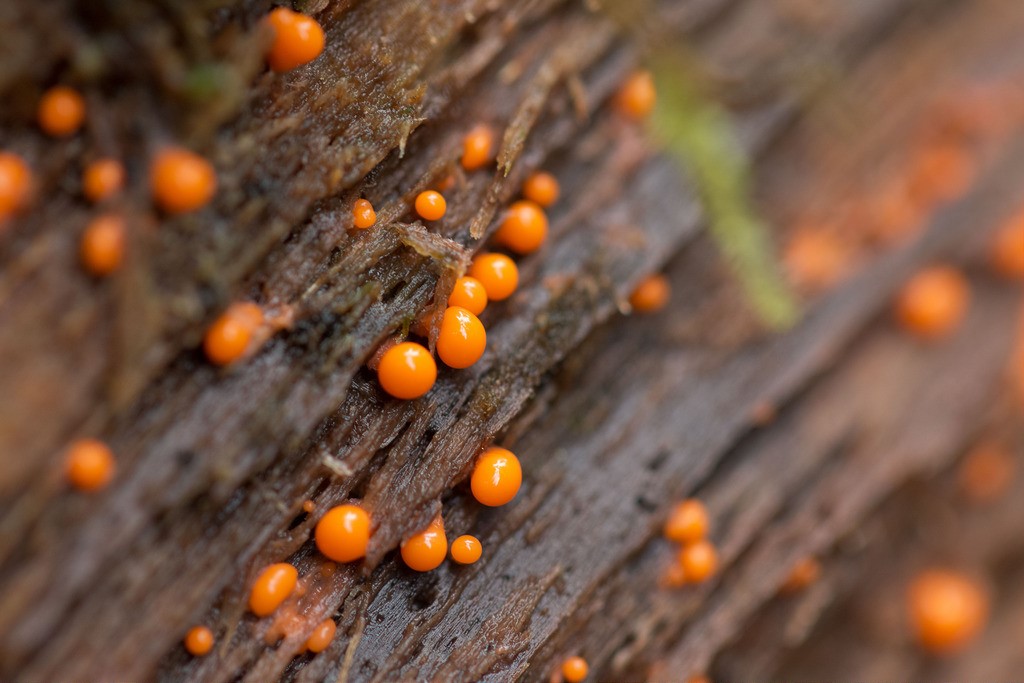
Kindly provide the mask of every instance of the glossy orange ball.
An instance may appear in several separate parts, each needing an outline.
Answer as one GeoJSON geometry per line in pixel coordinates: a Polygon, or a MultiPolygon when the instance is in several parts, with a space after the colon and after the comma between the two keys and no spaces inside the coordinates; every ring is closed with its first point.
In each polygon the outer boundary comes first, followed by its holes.
{"type": "Polygon", "coordinates": [[[354,561],[364,557],[367,550],[371,533],[371,519],[369,514],[360,507],[350,504],[344,504],[330,508],[316,524],[314,535],[316,545],[322,554],[335,561],[345,563],[354,561]]]}
{"type": "Polygon", "coordinates": [[[906,330],[923,339],[933,340],[948,335],[959,325],[967,311],[970,295],[969,283],[959,270],[947,266],[934,266],[918,273],[902,289],[896,302],[896,315],[906,330]]]}
{"type": "Polygon", "coordinates": [[[521,255],[531,253],[540,248],[546,240],[548,231],[548,220],[542,208],[530,200],[521,200],[512,204],[507,211],[501,225],[494,236],[496,242],[521,255]]]}
{"type": "Polygon", "coordinates": [[[718,554],[714,546],[706,540],[701,540],[684,546],[680,551],[678,557],[679,562],[683,569],[685,580],[689,583],[700,583],[714,576],[718,568],[718,554]]]}
{"type": "Polygon", "coordinates": [[[499,301],[507,298],[513,294],[518,286],[518,268],[512,259],[502,254],[494,253],[484,253],[476,256],[473,261],[469,270],[469,275],[478,281],[484,286],[489,300],[499,301]]]}
{"type": "Polygon", "coordinates": [[[438,220],[444,216],[446,212],[446,203],[444,197],[438,192],[431,190],[427,190],[417,195],[414,205],[418,215],[425,220],[433,221],[438,220]]]}
{"type": "Polygon", "coordinates": [[[486,290],[481,282],[470,276],[463,276],[458,279],[448,300],[448,305],[461,307],[478,316],[485,310],[488,302],[486,290]]]}
{"type": "Polygon", "coordinates": [[[482,555],[482,546],[479,540],[475,537],[471,535],[462,535],[452,543],[450,552],[452,558],[456,563],[464,565],[472,564],[478,561],[482,555]]]}
{"type": "Polygon", "coordinates": [[[589,668],[586,660],[578,656],[573,656],[566,659],[563,663],[561,669],[563,679],[568,683],[580,683],[585,679],[589,671],[589,668]]]}
{"type": "Polygon", "coordinates": [[[629,118],[636,119],[642,119],[650,114],[656,103],[656,90],[652,74],[647,71],[637,71],[628,77],[621,86],[615,98],[615,104],[618,111],[629,118]]]}
{"type": "Polygon", "coordinates": [[[452,368],[461,369],[471,366],[481,358],[486,348],[486,332],[484,326],[476,316],[466,309],[452,305],[445,310],[436,343],[437,354],[444,363],[452,368]]]}
{"type": "Polygon", "coordinates": [[[431,571],[442,564],[448,552],[447,538],[445,532],[442,519],[438,517],[432,522],[428,528],[406,539],[401,543],[400,552],[403,561],[412,569],[419,572],[431,571]]]}
{"type": "Polygon", "coordinates": [[[993,241],[991,251],[991,262],[994,269],[1000,276],[1010,280],[1024,280],[1024,215],[1021,215],[998,231],[993,241]]]}
{"type": "Polygon", "coordinates": [[[376,223],[376,214],[371,203],[365,199],[359,199],[354,203],[353,210],[353,225],[358,229],[366,229],[372,226],[376,223]]]}
{"type": "Polygon", "coordinates": [[[209,653],[212,649],[215,642],[214,635],[210,629],[204,626],[195,626],[188,631],[184,640],[184,645],[187,651],[194,656],[203,656],[209,653]]]}
{"type": "Polygon", "coordinates": [[[80,439],[71,444],[67,452],[65,462],[65,473],[68,480],[75,488],[84,491],[96,491],[106,486],[114,476],[116,468],[116,463],[113,453],[107,445],[100,441],[92,439],[80,439]]]}
{"type": "Polygon", "coordinates": [[[325,39],[323,30],[319,23],[311,17],[283,7],[278,7],[271,11],[266,18],[267,24],[272,28],[273,38],[266,55],[267,63],[273,71],[282,72],[291,70],[310,62],[319,56],[324,49],[325,39]]]}
{"type": "Polygon", "coordinates": [[[476,170],[486,165],[493,157],[494,134],[490,127],[483,125],[479,125],[472,129],[465,137],[463,143],[463,153],[461,161],[463,168],[468,171],[476,170]]]}
{"type": "Polygon", "coordinates": [[[418,398],[427,393],[434,385],[437,375],[436,363],[428,350],[421,345],[413,342],[404,342],[391,347],[381,358],[377,369],[379,382],[382,388],[393,397],[406,400],[418,398]]]}
{"type": "Polygon", "coordinates": [[[81,238],[79,252],[83,267],[91,274],[98,277],[106,276],[116,271],[122,263],[125,251],[126,233],[123,219],[115,215],[101,215],[90,221],[81,238]]]}
{"type": "Polygon", "coordinates": [[[203,346],[205,354],[209,361],[215,365],[224,366],[243,358],[249,350],[254,334],[263,321],[263,312],[257,305],[250,302],[239,302],[232,305],[212,323],[205,333],[203,346]]]}
{"type": "Polygon", "coordinates": [[[264,568],[257,577],[250,592],[249,603],[249,610],[257,616],[262,617],[272,614],[293,592],[297,583],[298,573],[295,567],[287,563],[275,563],[264,568]]]}
{"type": "Polygon", "coordinates": [[[950,654],[961,650],[969,644],[985,626],[989,611],[989,597],[979,584],[967,576],[947,570],[933,569],[922,572],[910,584],[907,594],[907,607],[910,624],[915,635],[922,646],[937,654],[950,654]]]}
{"type": "Polygon", "coordinates": [[[671,295],[671,288],[667,279],[662,275],[655,274],[647,277],[640,282],[630,296],[629,302],[634,312],[642,313],[652,313],[663,309],[667,304],[671,295]]]}
{"type": "Polygon", "coordinates": [[[217,187],[217,177],[213,166],[204,158],[190,151],[179,148],[165,148],[156,155],[150,167],[150,186],[154,200],[161,209],[172,214],[191,212],[208,204],[215,194],[217,187]]]}
{"type": "Polygon", "coordinates": [[[0,152],[0,222],[22,209],[28,203],[31,193],[33,178],[32,173],[24,159],[18,155],[8,152],[0,152]]]}
{"type": "Polygon", "coordinates": [[[78,91],[66,86],[56,86],[45,92],[39,103],[37,113],[37,118],[40,128],[49,135],[55,137],[64,137],[72,135],[78,131],[84,122],[86,114],[86,106],[84,98],[78,91]]]}
{"type": "Polygon", "coordinates": [[[670,540],[680,543],[691,543],[701,540],[706,537],[709,527],[709,521],[707,511],[703,503],[696,499],[688,499],[674,506],[669,515],[664,527],[664,535],[670,540]]]}
{"type": "Polygon", "coordinates": [[[519,491],[522,481],[522,471],[518,458],[509,450],[498,447],[491,447],[482,453],[475,464],[470,483],[473,496],[481,504],[492,507],[505,505],[513,499],[519,491]]]}
{"type": "Polygon", "coordinates": [[[523,185],[522,192],[524,197],[542,207],[549,207],[556,202],[560,194],[560,187],[558,181],[549,173],[538,171],[528,176],[523,185]]]}
{"type": "Polygon", "coordinates": [[[336,624],[333,619],[326,619],[315,627],[305,644],[307,650],[314,653],[319,653],[326,649],[330,645],[334,638],[336,633],[336,624]]]}
{"type": "Polygon", "coordinates": [[[125,168],[117,159],[104,158],[93,162],[86,167],[83,173],[82,184],[83,195],[91,202],[98,203],[119,193],[123,188],[125,181],[125,168]]]}
{"type": "Polygon", "coordinates": [[[796,564],[792,569],[789,575],[781,587],[782,593],[793,593],[802,590],[816,582],[820,576],[821,572],[821,566],[817,559],[813,557],[805,557],[796,564]]]}

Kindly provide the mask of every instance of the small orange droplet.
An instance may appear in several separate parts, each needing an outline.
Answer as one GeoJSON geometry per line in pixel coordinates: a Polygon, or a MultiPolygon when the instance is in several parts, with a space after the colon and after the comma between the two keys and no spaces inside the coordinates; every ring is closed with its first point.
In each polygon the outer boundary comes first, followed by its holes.
{"type": "Polygon", "coordinates": [[[680,543],[691,543],[701,540],[706,537],[709,527],[708,515],[705,506],[698,499],[688,499],[674,506],[669,515],[664,527],[664,535],[670,540],[680,543]]]}
{"type": "Polygon", "coordinates": [[[489,300],[499,301],[508,298],[516,289],[518,285],[518,269],[515,263],[506,255],[494,253],[484,253],[476,256],[471,264],[469,275],[477,280],[484,286],[489,300]]]}
{"type": "Polygon", "coordinates": [[[327,619],[316,626],[306,642],[306,647],[310,652],[319,653],[326,649],[334,639],[336,632],[336,623],[331,619],[327,619]]]}
{"type": "Polygon", "coordinates": [[[494,135],[492,130],[488,126],[480,125],[475,127],[465,136],[463,144],[463,153],[461,162],[464,169],[470,171],[478,169],[486,165],[492,158],[494,135]]]}
{"type": "Polygon", "coordinates": [[[421,572],[431,571],[441,565],[448,552],[447,540],[442,519],[438,517],[424,530],[406,539],[401,543],[400,552],[402,559],[411,569],[421,572]]]}
{"type": "Polygon", "coordinates": [[[524,197],[542,207],[549,207],[557,201],[560,193],[560,187],[558,181],[549,173],[539,171],[533,173],[525,180],[522,191],[524,197]]]}
{"type": "Polygon", "coordinates": [[[263,312],[256,304],[249,302],[239,302],[232,305],[210,325],[204,337],[204,350],[208,360],[216,365],[224,366],[243,358],[249,351],[254,334],[264,321],[263,312]]]}
{"type": "Polygon", "coordinates": [[[947,335],[957,327],[965,315],[969,301],[969,284],[959,271],[947,266],[935,266],[919,272],[904,286],[897,300],[896,311],[899,320],[907,330],[924,339],[936,339],[947,335]]]}
{"type": "Polygon", "coordinates": [[[313,500],[308,499],[303,502],[302,507],[303,511],[308,514],[314,512],[316,506],[313,500]]]}
{"type": "Polygon", "coordinates": [[[217,178],[215,170],[206,159],[190,151],[179,148],[165,148],[156,155],[150,167],[150,182],[153,198],[160,208],[171,214],[184,213],[196,210],[206,205],[212,199],[217,187],[217,178]]]}
{"type": "Polygon", "coordinates": [[[633,119],[642,119],[649,115],[655,106],[656,98],[656,92],[653,77],[649,71],[637,71],[628,77],[618,91],[615,102],[617,109],[626,116],[633,119]]]}
{"type": "Polygon", "coordinates": [[[446,203],[444,197],[438,192],[431,190],[427,190],[416,196],[415,203],[415,209],[418,215],[425,220],[431,221],[438,220],[444,216],[446,212],[446,203]]]}
{"type": "Polygon", "coordinates": [[[1005,225],[997,232],[993,241],[991,252],[991,260],[994,270],[1002,277],[1012,280],[1024,280],[1024,211],[1021,214],[1005,225]]]}
{"type": "Polygon", "coordinates": [[[320,519],[316,526],[314,535],[316,544],[321,553],[335,561],[345,563],[357,560],[365,556],[371,533],[371,520],[369,514],[360,507],[350,504],[344,504],[332,508],[320,519]]]}
{"type": "Polygon", "coordinates": [[[288,71],[311,62],[321,54],[324,48],[325,38],[323,30],[319,23],[311,17],[283,7],[277,7],[268,14],[266,20],[274,35],[266,56],[268,64],[273,71],[280,72],[288,71]]]}
{"type": "Polygon", "coordinates": [[[478,361],[486,349],[486,331],[479,319],[468,310],[460,307],[452,306],[445,310],[436,343],[436,348],[439,358],[450,367],[460,369],[469,367],[478,361]]]}
{"type": "Polygon", "coordinates": [[[117,159],[104,158],[95,161],[88,165],[83,172],[82,187],[83,194],[90,202],[97,203],[114,196],[122,190],[125,180],[125,168],[117,159]]]}
{"type": "Polygon", "coordinates": [[[65,470],[68,481],[75,487],[84,491],[96,491],[106,486],[115,474],[116,464],[113,454],[107,445],[97,440],[91,439],[81,439],[74,442],[68,449],[65,464],[65,470]]]}
{"type": "Polygon", "coordinates": [[[961,489],[966,497],[973,502],[985,503],[997,500],[1006,492],[1013,481],[1016,469],[1016,461],[1005,448],[998,444],[990,442],[984,442],[973,448],[960,466],[958,476],[961,489]]]}
{"type": "Polygon", "coordinates": [[[649,276],[641,281],[630,296],[629,302],[634,311],[640,313],[652,313],[662,309],[667,305],[671,294],[671,288],[667,279],[663,276],[658,274],[649,276]]]}
{"type": "Polygon", "coordinates": [[[376,223],[376,214],[371,203],[365,199],[359,199],[354,203],[353,210],[353,223],[355,228],[362,229],[366,229],[372,226],[376,223]]]}
{"type": "Polygon", "coordinates": [[[586,660],[578,656],[573,656],[566,659],[563,663],[561,669],[564,680],[568,683],[580,683],[586,678],[589,668],[586,660]]]}
{"type": "Polygon", "coordinates": [[[988,618],[989,606],[988,596],[981,586],[969,577],[947,570],[932,569],[923,572],[914,579],[908,588],[907,605],[910,623],[918,640],[923,647],[937,654],[950,654],[963,649],[983,628],[988,618]]]}
{"type": "Polygon", "coordinates": [[[90,221],[83,234],[80,243],[80,258],[84,268],[94,276],[101,277],[109,275],[119,268],[123,260],[126,238],[124,222],[121,217],[107,214],[99,216],[90,221]]]}
{"type": "Polygon", "coordinates": [[[295,567],[287,563],[275,563],[264,568],[257,577],[250,594],[249,607],[254,614],[260,617],[268,616],[276,610],[293,592],[297,583],[298,573],[295,567]]]}
{"type": "Polygon", "coordinates": [[[472,564],[478,561],[482,554],[482,546],[479,540],[475,537],[471,535],[462,535],[453,542],[450,550],[453,561],[459,564],[466,565],[472,564]]]}
{"type": "Polygon", "coordinates": [[[448,300],[448,305],[461,307],[478,316],[484,311],[488,303],[486,290],[478,280],[469,276],[463,276],[458,279],[448,300]]]}
{"type": "Polygon", "coordinates": [[[207,654],[212,650],[215,640],[214,635],[210,629],[205,626],[195,626],[188,631],[184,640],[184,645],[187,651],[194,656],[203,656],[207,654]]]}
{"type": "Polygon", "coordinates": [[[421,345],[413,342],[402,342],[388,349],[381,358],[377,369],[379,382],[384,391],[396,398],[408,400],[421,397],[431,389],[436,381],[437,371],[436,363],[428,350],[421,345]]]}
{"type": "Polygon", "coordinates": [[[41,129],[49,135],[55,137],[64,137],[72,135],[79,130],[85,119],[86,111],[85,101],[79,92],[69,87],[63,86],[55,86],[45,93],[40,101],[37,112],[37,119],[41,129]]]}
{"type": "Polygon", "coordinates": [[[678,556],[679,562],[682,567],[686,581],[690,583],[700,583],[714,576],[718,568],[718,555],[714,546],[706,540],[701,540],[683,547],[678,556]]]}
{"type": "Polygon", "coordinates": [[[27,205],[32,189],[32,174],[26,162],[18,155],[8,152],[0,152],[0,223],[27,205]]]}
{"type": "Polygon", "coordinates": [[[491,447],[482,453],[475,464],[471,479],[471,488],[474,498],[483,505],[494,507],[505,505],[515,497],[522,483],[522,471],[518,458],[509,450],[498,447],[491,447]]]}
{"type": "Polygon", "coordinates": [[[803,589],[811,585],[817,581],[821,573],[821,566],[818,560],[813,557],[806,557],[795,564],[789,575],[781,587],[782,593],[794,593],[803,589]]]}
{"type": "Polygon", "coordinates": [[[783,260],[789,277],[795,284],[815,291],[827,288],[836,283],[847,273],[850,261],[847,250],[832,233],[821,230],[800,229],[793,234],[786,246],[783,260]]]}
{"type": "Polygon", "coordinates": [[[543,209],[532,201],[522,200],[512,204],[507,211],[501,225],[494,235],[495,241],[520,255],[532,253],[541,247],[546,239],[548,231],[548,221],[543,209]]]}

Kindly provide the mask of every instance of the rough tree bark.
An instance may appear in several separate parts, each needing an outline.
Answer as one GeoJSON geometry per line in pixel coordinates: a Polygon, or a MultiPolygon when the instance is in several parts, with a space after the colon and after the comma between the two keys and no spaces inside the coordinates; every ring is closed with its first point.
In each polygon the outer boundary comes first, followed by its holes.
{"type": "MultiPolygon", "coordinates": [[[[259,23],[270,2],[88,3],[15,1],[0,7],[0,146],[24,153],[38,173],[39,201],[0,236],[0,678],[14,680],[544,680],[568,653],[583,653],[598,680],[678,680],[710,671],[732,681],[835,676],[828,653],[849,639],[843,677],[872,679],[964,677],[972,660],[935,665],[898,639],[881,664],[865,652],[892,621],[854,631],[843,615],[869,604],[870,576],[884,575],[890,593],[938,544],[904,544],[921,523],[907,512],[907,480],[923,478],[911,499],[949,501],[940,473],[982,431],[1024,450],[1017,406],[1004,379],[1020,297],[978,269],[988,236],[1023,184],[1022,142],[1009,133],[977,142],[980,171],[968,196],[926,218],[924,229],[900,245],[861,244],[854,272],[827,293],[806,299],[806,317],[791,331],[772,335],[762,329],[704,231],[701,208],[685,176],[638,127],[616,118],[606,101],[643,52],[595,3],[393,0],[302,3],[327,29],[327,52],[314,63],[286,76],[263,72],[259,23]],[[564,189],[545,250],[521,261],[521,291],[485,312],[489,352],[472,370],[442,373],[429,397],[411,403],[387,400],[364,365],[378,346],[434,307],[495,228],[495,217],[531,169],[553,171],[564,189]],[[132,224],[129,262],[113,281],[93,282],[75,269],[77,234],[91,212],[76,195],[81,164],[101,152],[125,158],[132,182],[119,206],[132,224]],[[885,313],[895,289],[916,269],[939,258],[969,265],[976,289],[969,321],[949,342],[924,349],[892,330],[885,313]],[[167,140],[186,144],[214,161],[221,183],[214,205],[192,216],[167,219],[151,210],[144,181],[147,155],[167,140]],[[691,494],[708,502],[723,563],[721,576],[702,587],[667,591],[658,580],[673,551],[658,533],[670,503],[691,494]],[[209,368],[196,348],[206,324],[237,297],[293,313],[296,322],[237,368],[209,368]],[[350,497],[372,510],[375,528],[366,562],[330,571],[309,540],[320,512],[350,497]],[[482,562],[414,576],[394,557],[397,545],[443,509],[449,534],[474,533],[485,548],[482,562]],[[476,452],[492,440],[515,449],[525,466],[524,490],[510,506],[483,511],[463,485],[476,452]],[[98,496],[74,495],[60,480],[62,447],[83,434],[104,438],[119,456],[117,480],[98,496]],[[89,130],[68,142],[45,139],[30,125],[37,94],[55,80],[78,83],[89,96],[89,130]],[[305,586],[274,618],[256,619],[244,609],[254,572],[273,560],[295,563],[305,586]],[[481,120],[503,132],[498,171],[463,174],[458,166],[462,134],[481,120]],[[624,317],[626,296],[641,276],[664,267],[675,287],[670,309],[651,318],[624,317]],[[793,563],[810,553],[826,558],[826,580],[797,602],[774,598],[793,563]],[[426,228],[409,215],[412,196],[454,173],[446,219],[426,228]],[[211,626],[219,642],[210,657],[190,659],[179,642],[196,622],[211,626]],[[301,652],[311,628],[328,616],[340,625],[331,648],[315,657],[301,652]],[[349,205],[362,194],[378,208],[378,226],[353,233],[349,205]],[[770,428],[756,424],[759,407],[782,411],[770,428]],[[894,545],[903,575],[880,571],[894,545]]],[[[1023,62],[1024,8],[998,0],[880,0],[822,3],[793,0],[676,0],[642,9],[696,54],[734,113],[739,136],[757,162],[764,209],[775,218],[849,198],[882,165],[898,156],[951,85],[1006,78],[1023,62]],[[874,122],[850,136],[841,127],[852,109],[874,122]]],[[[1021,575],[1019,502],[1003,509],[934,531],[946,546],[972,526],[971,541],[942,559],[973,562],[999,588],[1021,575]]],[[[1007,630],[984,640],[986,676],[1004,678],[1020,670],[1007,630]]],[[[995,618],[1013,624],[1016,590],[995,618]]]]}

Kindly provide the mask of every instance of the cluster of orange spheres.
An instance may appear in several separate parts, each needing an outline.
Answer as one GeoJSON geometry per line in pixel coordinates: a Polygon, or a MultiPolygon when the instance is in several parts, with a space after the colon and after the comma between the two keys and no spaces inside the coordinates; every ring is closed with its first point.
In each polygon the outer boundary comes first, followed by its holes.
{"type": "Polygon", "coordinates": [[[664,536],[674,542],[681,544],[676,563],[668,569],[666,579],[668,584],[674,586],[690,583],[700,583],[714,576],[718,568],[718,554],[716,548],[706,539],[710,526],[708,513],[703,503],[696,499],[687,499],[675,505],[670,512],[663,529],[664,536]]]}

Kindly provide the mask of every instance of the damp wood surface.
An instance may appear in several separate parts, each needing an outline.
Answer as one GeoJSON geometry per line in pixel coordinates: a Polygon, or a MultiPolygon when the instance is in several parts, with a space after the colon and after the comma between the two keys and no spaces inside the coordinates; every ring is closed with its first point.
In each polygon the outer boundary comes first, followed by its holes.
{"type": "MultiPolygon", "coordinates": [[[[1023,140],[1011,135],[983,146],[983,165],[968,195],[928,217],[920,233],[896,246],[864,248],[850,277],[805,302],[802,322],[781,335],[763,330],[708,235],[692,184],[649,136],[612,114],[607,100],[644,53],[607,14],[576,2],[309,2],[328,34],[325,55],[301,71],[280,76],[263,71],[259,22],[270,3],[33,3],[17,0],[0,8],[0,39],[17,58],[0,59],[0,147],[25,154],[39,174],[44,200],[0,238],[0,532],[0,678],[7,680],[546,680],[567,654],[582,653],[598,680],[679,680],[691,675],[825,677],[820,644],[844,638],[844,610],[855,610],[884,551],[916,532],[896,503],[915,479],[922,498],[943,500],[943,471],[987,428],[1024,450],[1005,376],[1020,311],[1020,293],[985,274],[983,249],[1024,181],[1023,140]],[[546,248],[521,261],[521,290],[484,313],[489,352],[470,370],[443,373],[427,398],[405,403],[387,399],[365,364],[381,342],[408,329],[486,243],[501,210],[535,167],[553,172],[563,185],[546,248]],[[76,269],[77,235],[90,214],[75,189],[82,159],[101,153],[125,156],[131,187],[119,206],[134,226],[125,270],[98,284],[76,269]],[[974,294],[969,318],[955,337],[924,347],[896,331],[888,314],[893,294],[914,271],[937,260],[966,266],[974,294]],[[167,140],[185,144],[215,162],[221,184],[213,205],[194,216],[161,219],[148,207],[144,159],[167,140]],[[670,503],[693,494],[708,502],[723,563],[722,576],[700,587],[667,590],[658,581],[673,552],[659,532],[670,503]],[[297,321],[238,366],[215,370],[197,350],[204,327],[239,297],[292,313],[297,321]],[[318,515],[348,497],[362,500],[375,525],[366,562],[331,570],[309,540],[318,515]],[[472,532],[485,547],[480,563],[414,575],[394,549],[443,509],[449,538],[472,532]],[[54,143],[31,129],[32,108],[45,83],[66,69],[89,95],[87,134],[54,143]],[[484,511],[464,485],[476,452],[493,440],[522,459],[525,483],[512,505],[484,511]],[[70,494],[59,477],[63,446],[85,434],[105,439],[119,458],[112,487],[93,497],[70,494]],[[812,553],[834,568],[800,637],[770,637],[789,616],[774,595],[793,563],[812,553]],[[256,620],[244,607],[257,570],[276,560],[295,563],[306,588],[274,617],[256,620]],[[477,121],[495,126],[508,169],[463,173],[458,165],[462,136],[477,121]],[[661,268],[674,284],[670,309],[649,317],[622,315],[635,282],[661,268]],[[424,226],[407,210],[413,196],[454,174],[446,218],[424,226]],[[210,656],[191,659],[179,645],[186,630],[201,622],[218,640],[210,656]],[[300,652],[311,629],[328,616],[340,625],[331,647],[315,656],[300,652]],[[361,195],[374,202],[379,224],[368,231],[351,231],[351,202],[361,195]],[[780,412],[769,427],[754,424],[764,404],[780,412]]],[[[914,134],[931,98],[950,85],[1024,63],[1024,9],[998,0],[880,0],[846,3],[674,0],[644,8],[709,66],[713,89],[730,105],[739,138],[755,162],[765,209],[838,197],[914,134]],[[873,106],[893,111],[890,129],[846,135],[873,106]],[[819,117],[839,107],[847,117],[832,128],[819,117]]],[[[998,586],[1013,586],[1023,559],[997,544],[1021,531],[1020,516],[1004,511],[992,525],[976,524],[976,565],[998,586]]],[[[972,660],[934,664],[902,642],[864,678],[956,679],[972,660]]],[[[982,642],[992,680],[1019,672],[1007,634],[993,627],[982,642]]],[[[908,571],[937,545],[903,547],[899,565],[908,571]]],[[[869,665],[851,649],[848,672],[869,665]]],[[[962,529],[949,524],[940,531],[951,544],[962,529]]]]}

